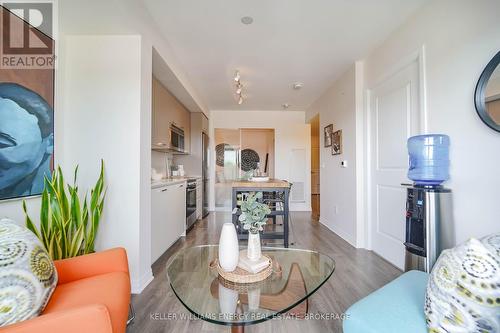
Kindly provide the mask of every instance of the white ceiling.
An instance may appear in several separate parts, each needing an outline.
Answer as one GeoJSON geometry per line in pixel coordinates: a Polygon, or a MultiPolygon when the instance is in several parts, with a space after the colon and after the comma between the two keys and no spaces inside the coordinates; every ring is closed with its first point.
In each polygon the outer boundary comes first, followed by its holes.
{"type": "Polygon", "coordinates": [[[288,110],[305,110],[340,75],[356,60],[361,59],[400,25],[415,11],[429,0],[143,0],[151,15],[170,44],[194,87],[199,93],[210,110],[281,110],[283,102],[293,104],[288,110]],[[242,106],[236,103],[233,75],[236,69],[240,70],[246,99],[242,106]],[[254,24],[244,26],[239,20],[244,16],[253,16],[254,24]],[[299,92],[290,87],[294,81],[304,82],[304,87],[299,92]]]}

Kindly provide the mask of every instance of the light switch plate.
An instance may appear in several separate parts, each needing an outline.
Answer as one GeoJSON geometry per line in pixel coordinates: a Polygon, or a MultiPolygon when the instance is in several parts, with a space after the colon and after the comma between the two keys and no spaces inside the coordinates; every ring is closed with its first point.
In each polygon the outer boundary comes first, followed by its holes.
{"type": "Polygon", "coordinates": [[[341,164],[340,162],[342,168],[346,168],[348,167],[348,163],[347,160],[343,160],[342,162],[341,160],[341,164]]]}

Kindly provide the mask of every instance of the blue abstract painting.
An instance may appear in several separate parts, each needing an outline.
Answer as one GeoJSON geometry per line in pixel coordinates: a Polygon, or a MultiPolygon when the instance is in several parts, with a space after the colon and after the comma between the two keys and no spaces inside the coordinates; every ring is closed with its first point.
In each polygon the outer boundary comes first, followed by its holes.
{"type": "Polygon", "coordinates": [[[53,167],[52,159],[54,148],[54,112],[52,107],[37,93],[19,84],[12,82],[1,82],[0,87],[0,200],[28,196],[38,195],[42,193],[44,184],[44,176],[50,177],[53,167]]]}

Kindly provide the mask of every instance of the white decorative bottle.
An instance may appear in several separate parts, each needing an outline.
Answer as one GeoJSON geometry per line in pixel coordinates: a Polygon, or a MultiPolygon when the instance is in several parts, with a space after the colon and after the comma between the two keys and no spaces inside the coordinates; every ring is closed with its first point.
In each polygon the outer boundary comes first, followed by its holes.
{"type": "Polygon", "coordinates": [[[219,285],[218,292],[219,300],[220,312],[223,316],[223,318],[228,320],[234,316],[237,307],[239,295],[237,291],[224,287],[220,282],[219,285]]]}
{"type": "Polygon", "coordinates": [[[252,261],[258,261],[261,257],[261,249],[260,234],[259,232],[253,233],[254,232],[249,232],[248,244],[247,249],[247,257],[252,261]]]}
{"type": "Polygon", "coordinates": [[[239,249],[238,240],[235,227],[234,227],[233,223],[224,223],[222,227],[219,243],[219,250],[218,254],[219,258],[219,263],[222,269],[227,272],[233,272],[237,266],[239,257],[239,249]]]}

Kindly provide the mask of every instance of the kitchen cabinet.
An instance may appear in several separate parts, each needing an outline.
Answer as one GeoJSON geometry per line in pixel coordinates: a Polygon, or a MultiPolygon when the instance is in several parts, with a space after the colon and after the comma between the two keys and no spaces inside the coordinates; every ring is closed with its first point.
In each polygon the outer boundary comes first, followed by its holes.
{"type": "Polygon", "coordinates": [[[203,174],[202,166],[203,156],[203,144],[202,137],[203,133],[209,134],[209,120],[202,112],[192,112],[190,119],[191,126],[190,133],[190,151],[189,155],[181,156],[183,155],[177,155],[176,160],[177,164],[182,164],[187,174],[194,176],[202,176],[203,174]]]}
{"type": "Polygon", "coordinates": [[[151,218],[151,263],[155,262],[177,239],[185,233],[186,223],[186,182],[181,183],[171,184],[152,189],[151,200],[152,207],[151,218]]]}
{"type": "Polygon", "coordinates": [[[189,154],[191,137],[190,139],[191,125],[190,112],[164,87],[160,81],[153,77],[152,86],[152,149],[161,150],[170,144],[170,127],[172,124],[180,128],[184,131],[185,148],[185,152],[189,154]]]}

